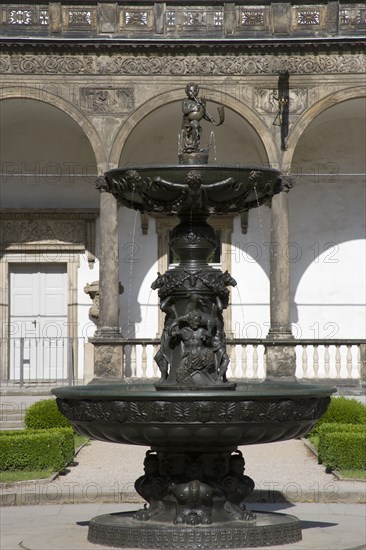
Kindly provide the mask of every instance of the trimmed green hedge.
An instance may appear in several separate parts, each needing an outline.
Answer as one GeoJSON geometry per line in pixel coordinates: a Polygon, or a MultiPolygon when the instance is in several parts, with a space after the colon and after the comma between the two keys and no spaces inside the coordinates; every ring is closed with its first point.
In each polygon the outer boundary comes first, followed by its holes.
{"type": "Polygon", "coordinates": [[[325,434],[337,432],[357,432],[357,433],[366,431],[366,425],[360,424],[342,423],[338,423],[332,422],[334,423],[323,423],[319,428],[318,432],[319,438],[322,438],[325,434]]]}
{"type": "Polygon", "coordinates": [[[329,471],[335,469],[344,470],[366,470],[366,430],[341,431],[325,432],[319,441],[319,458],[329,471]]]}
{"type": "Polygon", "coordinates": [[[60,471],[69,463],[73,460],[74,452],[74,437],[73,430],[69,427],[65,428],[58,428],[46,430],[30,430],[5,432],[0,435],[0,470],[34,470],[51,469],[55,471],[60,471]]]}
{"type": "Polygon", "coordinates": [[[313,429],[310,435],[317,435],[322,425],[326,423],[357,424],[361,424],[366,426],[366,406],[355,399],[350,399],[343,397],[332,397],[330,404],[326,412],[317,423],[313,429]]]}
{"type": "Polygon", "coordinates": [[[70,423],[66,417],[59,412],[55,399],[48,399],[46,400],[42,400],[32,404],[26,411],[25,416],[25,424],[28,429],[46,429],[53,428],[70,427],[70,423]]]}

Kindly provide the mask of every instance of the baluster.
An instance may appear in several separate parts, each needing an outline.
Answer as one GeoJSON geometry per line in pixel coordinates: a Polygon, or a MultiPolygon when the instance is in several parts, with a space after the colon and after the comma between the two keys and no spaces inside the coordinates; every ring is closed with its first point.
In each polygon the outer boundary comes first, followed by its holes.
{"type": "Polygon", "coordinates": [[[308,377],[308,362],[307,349],[307,345],[303,343],[302,348],[303,348],[302,353],[302,365],[303,377],[306,378],[308,377]]]}
{"type": "Polygon", "coordinates": [[[20,351],[19,380],[20,388],[22,388],[24,384],[24,341],[25,341],[24,337],[21,337],[20,340],[20,351]]]}
{"type": "Polygon", "coordinates": [[[265,347],[263,350],[263,365],[264,373],[264,377],[266,377],[267,367],[267,355],[265,347]]]}
{"type": "Polygon", "coordinates": [[[137,376],[136,369],[137,371],[136,356],[136,344],[132,344],[131,347],[131,377],[135,378],[137,376]]]}
{"type": "Polygon", "coordinates": [[[247,376],[247,347],[245,344],[241,346],[242,353],[241,354],[241,364],[243,377],[246,378],[247,376]]]}
{"type": "Polygon", "coordinates": [[[330,366],[330,360],[329,345],[325,345],[324,356],[324,361],[325,377],[328,378],[329,378],[330,366]]]}
{"type": "Polygon", "coordinates": [[[318,378],[319,363],[318,346],[319,345],[314,345],[313,348],[313,363],[314,377],[317,378],[318,378]]]}
{"type": "Polygon", "coordinates": [[[235,377],[236,371],[236,347],[235,345],[231,345],[230,348],[230,358],[231,372],[231,376],[234,377],[235,377]]]}
{"type": "Polygon", "coordinates": [[[122,349],[121,360],[122,378],[126,378],[126,371],[125,373],[126,365],[126,359],[125,350],[125,346],[126,345],[122,344],[122,349]]]}
{"type": "Polygon", "coordinates": [[[158,373],[158,366],[154,358],[159,349],[159,344],[154,344],[153,347],[153,377],[156,378],[159,376],[158,373]]]}
{"type": "Polygon", "coordinates": [[[347,345],[346,366],[347,368],[348,379],[352,377],[352,368],[353,364],[352,357],[352,347],[351,345],[347,345]]]}
{"type": "Polygon", "coordinates": [[[259,345],[255,344],[253,346],[253,376],[254,378],[258,378],[258,346],[259,345]]]}
{"type": "Polygon", "coordinates": [[[341,360],[340,345],[336,345],[335,361],[336,371],[336,377],[338,378],[342,377],[340,376],[341,370],[341,360]]]}
{"type": "Polygon", "coordinates": [[[357,348],[358,348],[357,355],[357,369],[358,371],[357,376],[360,381],[361,379],[362,366],[361,361],[361,345],[358,345],[357,348]]]}
{"type": "Polygon", "coordinates": [[[143,345],[142,343],[142,378],[145,379],[147,378],[147,352],[146,347],[148,346],[144,343],[143,345]]]}

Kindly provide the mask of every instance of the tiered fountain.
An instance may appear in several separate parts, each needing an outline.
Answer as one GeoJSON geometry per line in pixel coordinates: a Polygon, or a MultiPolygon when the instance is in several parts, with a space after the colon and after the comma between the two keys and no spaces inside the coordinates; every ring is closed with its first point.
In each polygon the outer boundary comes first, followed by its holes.
{"type": "MultiPolygon", "coordinates": [[[[127,207],[147,212],[178,216],[179,222],[172,233],[170,246],[180,261],[178,266],[157,277],[151,286],[159,292],[161,310],[166,314],[160,349],[155,357],[161,373],[160,380],[61,388],[54,390],[60,410],[68,417],[78,432],[105,441],[150,446],[144,462],[145,473],[135,483],[136,490],[147,502],[144,508],[132,514],[112,514],[96,517],[90,521],[88,540],[95,543],[123,548],[165,548],[169,549],[240,548],[295,542],[301,539],[300,523],[296,517],[281,514],[257,513],[246,509],[244,500],[254,489],[254,481],[244,474],[244,460],[237,446],[276,441],[299,437],[307,433],[327,408],[333,388],[289,382],[265,382],[228,381],[226,375],[229,363],[224,332],[223,311],[228,305],[229,287],[237,284],[229,273],[210,267],[207,261],[215,246],[215,234],[207,220],[212,213],[240,212],[261,205],[283,190],[285,184],[276,169],[256,168],[208,165],[208,148],[201,148],[201,120],[214,121],[207,111],[205,101],[198,97],[198,87],[191,82],[186,88],[187,98],[183,100],[183,124],[179,164],[172,166],[142,166],[133,170],[121,168],[109,171],[99,184],[127,207]]],[[[219,124],[223,122],[224,114],[221,108],[219,124]]]]}

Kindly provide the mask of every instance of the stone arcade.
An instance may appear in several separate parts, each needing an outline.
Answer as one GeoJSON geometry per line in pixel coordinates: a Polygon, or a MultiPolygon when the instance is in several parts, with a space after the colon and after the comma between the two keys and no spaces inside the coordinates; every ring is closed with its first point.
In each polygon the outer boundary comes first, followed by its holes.
{"type": "MultiPolygon", "coordinates": [[[[166,271],[169,261],[167,240],[172,223],[158,216],[135,218],[108,193],[90,193],[95,177],[124,164],[153,163],[163,149],[162,162],[175,162],[179,129],[174,115],[188,81],[197,81],[206,100],[225,105],[226,121],[216,132],[217,162],[270,165],[292,175],[297,184],[289,197],[284,192],[254,214],[219,216],[211,221],[221,240],[221,269],[249,282],[223,313],[232,359],[230,370],[236,367],[236,375],[260,379],[265,375],[305,378],[331,378],[357,384],[365,378],[365,329],[361,299],[364,283],[363,265],[364,83],[365,63],[363,37],[366,9],[359,3],[324,2],[315,5],[265,2],[259,5],[200,2],[135,3],[128,6],[121,2],[31,2],[19,4],[8,0],[1,5],[1,121],[3,136],[1,198],[2,249],[1,278],[5,282],[0,314],[2,328],[1,377],[3,384],[49,383],[59,381],[155,374],[152,358],[164,322],[155,297],[149,298],[150,279],[141,274],[166,271]],[[32,342],[46,346],[51,338],[66,345],[57,365],[45,364],[42,373],[33,365],[32,342]],[[85,340],[95,332],[87,314],[91,304],[82,288],[99,278],[100,310],[94,349],[85,340]],[[54,310],[44,311],[43,277],[60,290],[54,310]],[[120,345],[126,335],[133,336],[132,350],[120,345]],[[32,300],[19,299],[25,287],[32,300]],[[126,290],[120,294],[119,280],[126,290]],[[25,347],[21,356],[21,337],[25,347]]],[[[213,106],[215,123],[220,120],[213,106]]]]}

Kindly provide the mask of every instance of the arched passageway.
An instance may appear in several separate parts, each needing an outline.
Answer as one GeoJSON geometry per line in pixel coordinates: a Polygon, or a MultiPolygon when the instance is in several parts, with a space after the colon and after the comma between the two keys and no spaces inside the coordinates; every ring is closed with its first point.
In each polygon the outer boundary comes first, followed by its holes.
{"type": "Polygon", "coordinates": [[[91,143],[81,126],[66,112],[48,103],[27,98],[10,98],[0,101],[1,117],[1,134],[7,138],[1,140],[2,178],[2,206],[9,208],[87,208],[99,206],[99,197],[93,186],[97,169],[97,163],[91,143]]]}
{"type": "Polygon", "coordinates": [[[297,183],[290,193],[290,240],[291,272],[293,304],[292,320],[298,324],[297,337],[303,337],[362,338],[364,334],[365,274],[365,178],[366,123],[364,98],[354,98],[334,105],[321,112],[306,128],[297,143],[293,157],[292,172],[297,174],[297,183]],[[355,270],[355,261],[359,268],[355,270]]]}

